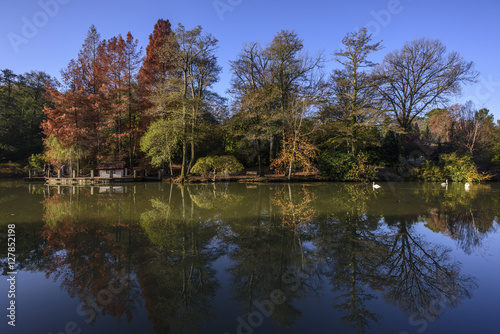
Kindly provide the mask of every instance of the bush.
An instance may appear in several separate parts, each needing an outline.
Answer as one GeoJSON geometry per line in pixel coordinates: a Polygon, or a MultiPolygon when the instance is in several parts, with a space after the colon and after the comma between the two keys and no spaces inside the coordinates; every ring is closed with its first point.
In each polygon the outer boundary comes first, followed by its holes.
{"type": "Polygon", "coordinates": [[[233,156],[228,155],[224,156],[211,156],[199,158],[195,164],[191,169],[191,173],[200,175],[205,178],[212,174],[213,174],[213,179],[215,182],[216,177],[222,175],[226,176],[232,173],[236,173],[244,169],[243,165],[233,156]]]}
{"type": "Polygon", "coordinates": [[[428,181],[433,182],[439,182],[446,179],[446,175],[440,166],[435,165],[432,161],[427,160],[421,164],[419,168],[414,169],[413,174],[414,178],[418,180],[428,181]]]}
{"type": "Polygon", "coordinates": [[[30,168],[36,169],[38,170],[42,170],[44,165],[48,163],[47,162],[44,157],[43,154],[32,154],[28,160],[28,161],[30,168]]]}
{"type": "Polygon", "coordinates": [[[440,163],[436,164],[426,160],[419,168],[415,169],[414,176],[419,180],[436,182],[437,181],[442,181],[446,179],[456,182],[478,182],[489,179],[490,176],[478,171],[476,164],[472,161],[472,157],[469,155],[459,155],[456,152],[452,153],[441,155],[440,163]]]}
{"type": "Polygon", "coordinates": [[[328,151],[322,153],[319,159],[319,168],[321,172],[321,175],[331,180],[344,181],[362,181],[373,180],[375,177],[376,169],[368,164],[368,155],[362,152],[359,153],[355,156],[337,151],[328,151]]]}
{"type": "Polygon", "coordinates": [[[376,168],[368,164],[368,155],[360,151],[354,158],[354,163],[348,174],[348,179],[354,181],[365,181],[374,180],[376,173],[376,168]]]}
{"type": "Polygon", "coordinates": [[[337,151],[326,151],[321,154],[319,158],[318,165],[319,170],[320,168],[321,175],[331,180],[337,180],[342,181],[347,179],[347,176],[350,170],[353,168],[354,162],[351,155],[337,151]]]}
{"type": "Polygon", "coordinates": [[[486,174],[478,172],[476,164],[472,161],[472,157],[470,155],[466,155],[460,156],[456,153],[451,153],[442,155],[443,168],[445,173],[446,177],[456,182],[478,182],[489,178],[486,174]]]}
{"type": "Polygon", "coordinates": [[[499,166],[500,164],[500,154],[495,155],[492,159],[491,162],[491,163],[497,166],[499,166]]]}

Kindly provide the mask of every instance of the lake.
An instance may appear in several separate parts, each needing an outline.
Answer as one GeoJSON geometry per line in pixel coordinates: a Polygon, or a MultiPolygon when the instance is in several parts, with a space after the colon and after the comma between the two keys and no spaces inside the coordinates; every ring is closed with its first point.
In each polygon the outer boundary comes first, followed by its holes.
{"type": "Polygon", "coordinates": [[[0,247],[3,275],[0,284],[2,333],[84,334],[89,333],[246,333],[424,333],[496,333],[500,326],[499,306],[500,246],[500,184],[475,184],[466,192],[462,184],[450,184],[448,188],[426,183],[382,183],[382,188],[374,190],[371,184],[343,183],[244,184],[228,183],[185,185],[158,183],[138,183],[109,187],[50,187],[18,181],[0,181],[0,247]],[[8,234],[15,235],[15,265],[9,269],[8,234]],[[9,308],[14,300],[15,327],[9,324],[9,308]]]}

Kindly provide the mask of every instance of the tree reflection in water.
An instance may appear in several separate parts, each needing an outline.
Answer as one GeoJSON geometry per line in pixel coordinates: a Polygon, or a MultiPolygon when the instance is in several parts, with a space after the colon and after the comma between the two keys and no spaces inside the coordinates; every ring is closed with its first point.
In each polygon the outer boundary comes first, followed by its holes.
{"type": "Polygon", "coordinates": [[[279,291],[283,299],[274,305],[270,317],[281,327],[291,327],[302,314],[296,301],[311,294],[315,294],[318,289],[313,282],[316,259],[315,252],[305,249],[304,244],[312,240],[312,236],[307,233],[307,226],[314,215],[314,210],[310,204],[313,200],[311,192],[302,187],[293,187],[289,185],[274,186],[272,190],[267,187],[258,187],[259,196],[247,202],[247,209],[254,214],[246,214],[244,219],[234,219],[229,222],[232,233],[226,237],[226,242],[231,245],[229,252],[229,257],[234,264],[227,269],[232,276],[231,285],[234,299],[242,304],[245,313],[242,318],[254,311],[259,311],[257,304],[272,299],[273,292],[279,291]]]}
{"type": "Polygon", "coordinates": [[[334,308],[342,310],[344,315],[341,319],[346,324],[361,333],[365,332],[372,322],[377,322],[380,318],[374,311],[367,308],[367,302],[376,298],[376,291],[380,291],[384,299],[400,308],[406,315],[416,319],[434,320],[444,311],[443,306],[454,308],[465,298],[470,298],[472,292],[477,286],[474,277],[461,274],[461,264],[451,258],[449,247],[432,243],[413,233],[413,225],[419,222],[419,216],[399,214],[395,217],[370,214],[370,208],[378,205],[377,195],[362,185],[343,184],[329,203],[335,210],[330,214],[318,219],[319,227],[318,242],[324,265],[323,274],[328,277],[335,295],[334,308]]]}
{"type": "Polygon", "coordinates": [[[117,203],[108,203],[107,209],[102,211],[91,219],[79,218],[80,210],[76,204],[71,211],[66,204],[67,198],[60,196],[53,196],[45,200],[47,224],[44,226],[42,235],[45,241],[44,250],[46,257],[45,267],[46,277],[52,277],[54,281],[59,280],[63,289],[67,291],[69,296],[78,298],[82,303],[79,310],[80,315],[84,315],[87,322],[94,323],[98,316],[111,315],[119,320],[123,315],[128,322],[137,311],[140,303],[140,290],[132,275],[133,269],[130,256],[131,248],[134,243],[134,227],[122,221],[122,215],[114,216],[115,211],[120,209],[117,203]]]}
{"type": "Polygon", "coordinates": [[[335,297],[333,307],[343,312],[341,319],[346,325],[355,329],[362,334],[372,321],[377,322],[380,317],[374,312],[366,307],[366,302],[376,298],[370,286],[376,282],[380,276],[379,259],[383,257],[385,250],[377,233],[378,223],[381,217],[366,215],[367,202],[373,194],[365,185],[350,184],[344,184],[331,200],[327,203],[336,209],[334,214],[327,215],[319,220],[319,232],[317,241],[323,264],[322,274],[326,276],[332,287],[335,297]]]}
{"type": "Polygon", "coordinates": [[[460,304],[461,300],[471,297],[471,293],[477,286],[474,277],[461,274],[461,264],[450,257],[451,248],[429,242],[418,236],[413,234],[411,224],[403,221],[397,223],[394,233],[384,238],[385,247],[387,252],[381,260],[381,275],[378,283],[374,286],[383,292],[384,299],[396,305],[407,315],[415,319],[421,319],[434,320],[442,314],[444,305],[452,309],[460,304]]]}
{"type": "Polygon", "coordinates": [[[411,319],[435,320],[448,308],[456,307],[464,299],[470,297],[477,284],[474,277],[463,274],[461,264],[451,257],[451,248],[430,242],[417,233],[417,224],[425,222],[427,227],[451,237],[467,252],[480,247],[482,238],[491,230],[498,213],[498,199],[486,201],[474,191],[466,194],[452,188],[446,193],[424,188],[411,194],[416,209],[406,215],[404,206],[388,211],[393,204],[382,191],[375,193],[370,186],[362,184],[336,184],[333,189],[303,185],[254,185],[234,192],[227,184],[214,184],[190,186],[170,184],[154,196],[143,196],[142,202],[131,193],[109,196],[51,196],[44,201],[45,211],[43,234],[43,253],[36,266],[45,270],[47,276],[59,281],[70,296],[79,298],[90,321],[105,315],[130,320],[143,302],[156,333],[199,331],[216,317],[219,306],[214,304],[219,285],[214,264],[222,257],[228,257],[226,271],[231,275],[229,288],[233,298],[242,308],[242,318],[259,309],[258,304],[268,300],[274,291],[281,291],[283,302],[275,303],[269,318],[281,327],[292,327],[302,316],[304,302],[308,296],[320,296],[322,287],[331,290],[334,297],[329,301],[345,325],[362,334],[382,319],[374,307],[378,295],[402,310],[411,319]]]}
{"type": "Polygon", "coordinates": [[[144,251],[138,275],[149,316],[157,333],[167,333],[171,331],[182,332],[187,330],[198,332],[203,324],[214,319],[213,302],[219,283],[215,276],[216,272],[212,267],[213,263],[222,253],[224,249],[217,249],[213,243],[217,235],[218,229],[215,223],[203,219],[199,212],[197,212],[195,203],[186,193],[188,187],[178,185],[180,196],[172,196],[173,185],[171,185],[168,200],[151,199],[152,209],[141,214],[141,224],[152,244],[144,251]],[[181,200],[176,201],[173,197],[181,200]]]}
{"type": "Polygon", "coordinates": [[[490,232],[494,232],[493,225],[500,207],[500,198],[489,196],[485,199],[481,194],[492,189],[490,185],[475,185],[473,192],[466,192],[461,185],[453,184],[445,195],[443,200],[438,200],[435,196],[431,197],[427,194],[427,200],[432,206],[429,210],[427,219],[429,228],[436,232],[441,232],[456,240],[459,246],[467,254],[471,254],[482,247],[482,242],[490,232]]]}

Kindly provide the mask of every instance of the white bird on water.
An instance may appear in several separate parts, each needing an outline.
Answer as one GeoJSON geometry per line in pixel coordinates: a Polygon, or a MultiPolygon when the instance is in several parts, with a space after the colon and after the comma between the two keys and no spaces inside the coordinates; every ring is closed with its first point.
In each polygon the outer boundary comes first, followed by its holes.
{"type": "Polygon", "coordinates": [[[373,189],[377,189],[381,188],[381,186],[377,184],[376,184],[374,181],[372,185],[373,189]]]}
{"type": "Polygon", "coordinates": [[[448,185],[448,180],[446,179],[447,180],[443,183],[441,183],[442,188],[443,187],[447,187],[448,185]]]}
{"type": "Polygon", "coordinates": [[[469,191],[470,189],[470,185],[468,182],[464,184],[464,187],[466,191],[469,191]]]}

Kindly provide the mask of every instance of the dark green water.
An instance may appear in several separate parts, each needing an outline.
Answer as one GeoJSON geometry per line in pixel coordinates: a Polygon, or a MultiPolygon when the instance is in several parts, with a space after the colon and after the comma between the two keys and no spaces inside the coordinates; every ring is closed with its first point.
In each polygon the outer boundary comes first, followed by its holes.
{"type": "Polygon", "coordinates": [[[0,181],[0,253],[3,275],[0,283],[1,333],[83,334],[88,333],[359,333],[496,333],[500,326],[499,306],[500,296],[500,184],[473,185],[467,193],[461,184],[451,184],[447,190],[438,184],[392,183],[374,191],[371,185],[341,183],[249,185],[235,183],[185,186],[150,183],[133,184],[121,187],[52,188],[15,181],[0,181]],[[15,224],[15,298],[9,298],[7,236],[9,224],[15,224]],[[15,328],[7,324],[10,300],[15,300],[15,328]]]}

